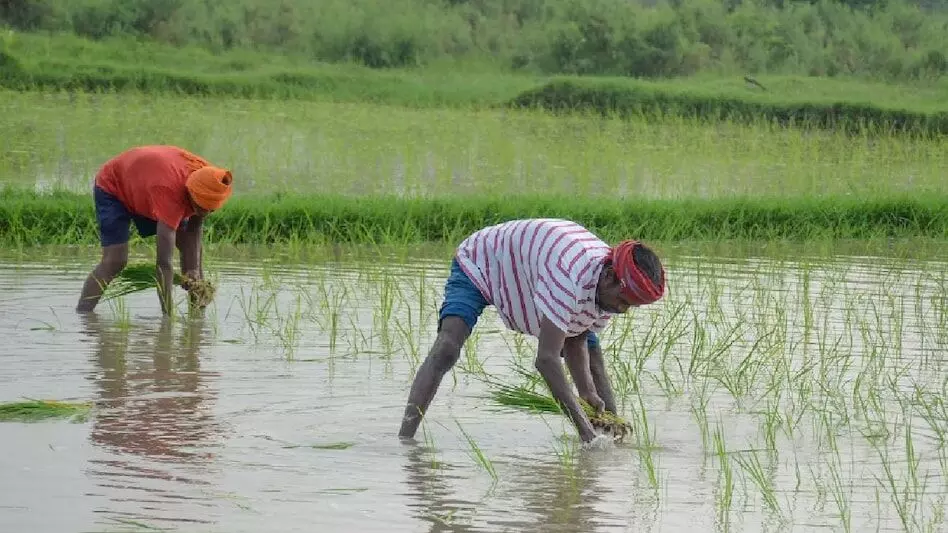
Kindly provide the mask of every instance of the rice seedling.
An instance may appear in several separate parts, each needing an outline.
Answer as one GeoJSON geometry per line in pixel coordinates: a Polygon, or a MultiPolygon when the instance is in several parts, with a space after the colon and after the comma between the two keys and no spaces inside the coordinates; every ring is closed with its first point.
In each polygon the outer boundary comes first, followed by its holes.
{"type": "Polygon", "coordinates": [[[93,405],[89,402],[68,402],[53,400],[28,399],[25,401],[4,403],[0,404],[0,422],[36,422],[54,419],[66,419],[73,422],[84,422],[93,405]]]}
{"type": "MultiPolygon", "coordinates": [[[[641,395],[637,397],[639,409],[635,411],[636,415],[635,419],[637,427],[636,436],[636,445],[641,463],[645,470],[650,485],[656,492],[656,498],[660,483],[659,476],[652,452],[656,448],[655,441],[655,434],[650,430],[650,426],[644,404],[641,395]]],[[[631,424],[628,424],[628,431],[631,431],[631,424]]]]}
{"type": "Polygon", "coordinates": [[[719,422],[716,426],[713,436],[714,448],[714,452],[718,459],[719,473],[719,479],[720,483],[717,488],[717,496],[718,523],[725,531],[729,531],[730,519],[730,512],[732,503],[734,487],[730,462],[730,457],[726,449],[726,443],[722,424],[719,422]]]}
{"type": "Polygon", "coordinates": [[[469,452],[472,458],[480,466],[487,472],[495,483],[497,482],[498,478],[497,473],[493,464],[476,442],[463,428],[459,421],[455,420],[458,427],[468,444],[470,449],[469,452]]]}
{"type": "MultiPolygon", "coordinates": [[[[100,301],[107,301],[148,289],[154,289],[158,287],[157,270],[154,264],[140,263],[126,266],[110,283],[101,296],[100,301]]],[[[174,273],[173,284],[178,285],[186,283],[191,308],[204,308],[212,302],[216,291],[214,284],[208,280],[196,280],[188,279],[180,273],[174,273]]]]}
{"type": "Polygon", "coordinates": [[[772,476],[766,472],[761,464],[756,450],[750,450],[737,453],[734,455],[734,459],[742,469],[751,479],[760,492],[763,499],[769,510],[778,516],[782,515],[780,504],[778,503],[775,495],[772,476]]]}
{"type": "MultiPolygon", "coordinates": [[[[566,414],[560,405],[549,392],[543,393],[535,390],[535,384],[527,385],[512,385],[501,383],[488,377],[487,382],[491,385],[490,398],[499,405],[518,409],[533,413],[566,414]]],[[[579,403],[595,428],[612,435],[616,440],[620,441],[633,430],[631,423],[618,415],[605,411],[599,413],[583,399],[579,398],[579,403]]],[[[535,379],[535,376],[527,375],[528,379],[535,379]]]]}

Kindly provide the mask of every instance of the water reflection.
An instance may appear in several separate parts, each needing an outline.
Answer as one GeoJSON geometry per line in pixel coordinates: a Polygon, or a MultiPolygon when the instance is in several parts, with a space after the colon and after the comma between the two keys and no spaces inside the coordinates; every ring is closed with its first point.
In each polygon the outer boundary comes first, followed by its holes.
{"type": "MultiPolygon", "coordinates": [[[[212,484],[208,477],[213,467],[216,446],[222,434],[221,427],[212,411],[216,393],[216,373],[201,370],[200,350],[207,326],[203,320],[191,320],[181,325],[177,337],[174,321],[162,318],[153,323],[128,325],[104,323],[98,315],[82,316],[84,332],[93,339],[92,370],[86,377],[94,386],[97,412],[93,419],[90,439],[104,458],[94,458],[87,473],[108,496],[111,502],[138,504],[123,512],[111,505],[108,512],[136,519],[179,520],[181,516],[199,516],[179,508],[184,504],[211,505],[200,488],[212,484]]],[[[209,523],[200,518],[188,522],[209,523]]]]}
{"type": "Polygon", "coordinates": [[[594,531],[611,517],[602,507],[604,497],[611,491],[601,485],[602,459],[594,454],[579,453],[561,462],[553,453],[548,456],[515,457],[498,470],[499,480],[496,485],[488,489],[480,501],[472,501],[452,491],[452,484],[469,485],[469,469],[465,468],[459,474],[453,474],[451,465],[440,462],[440,455],[422,444],[405,445],[403,468],[408,495],[418,502],[409,505],[415,518],[429,525],[425,530],[431,533],[483,531],[537,531],[552,532],[594,531]]]}

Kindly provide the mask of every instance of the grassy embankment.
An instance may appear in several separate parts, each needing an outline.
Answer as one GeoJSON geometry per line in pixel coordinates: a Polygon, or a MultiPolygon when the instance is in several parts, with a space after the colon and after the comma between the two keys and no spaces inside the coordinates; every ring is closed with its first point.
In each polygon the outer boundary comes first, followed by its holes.
{"type": "MultiPolygon", "coordinates": [[[[28,91],[6,93],[2,183],[32,186],[38,179],[87,184],[96,165],[125,146],[142,142],[178,142],[236,170],[241,179],[236,199],[208,223],[208,239],[214,242],[408,242],[457,239],[487,223],[523,216],[562,216],[579,220],[612,239],[631,234],[652,240],[866,238],[881,236],[945,236],[948,232],[948,192],[943,181],[945,97],[934,88],[908,88],[837,80],[761,77],[766,94],[736,79],[706,78],[657,82],[569,78],[567,86],[535,77],[426,70],[380,72],[352,66],[293,66],[291,60],[239,51],[219,56],[195,49],[184,51],[147,43],[127,48],[68,37],[50,38],[16,34],[7,44],[6,87],[28,91]],[[612,112],[604,121],[581,113],[566,118],[543,109],[503,110],[513,104],[556,109],[570,102],[578,87],[591,107],[612,112]],[[772,119],[790,116],[796,108],[825,128],[816,132],[775,126],[772,119]],[[118,94],[50,96],[49,89],[123,90],[118,94]],[[859,136],[834,119],[843,117],[848,125],[869,121],[859,136]],[[900,123],[926,136],[904,135],[900,123]],[[233,74],[235,62],[242,58],[244,71],[233,74]]],[[[47,196],[13,190],[3,192],[0,239],[10,245],[95,242],[93,211],[88,193],[47,196]]]]}
{"type": "Polygon", "coordinates": [[[0,86],[16,90],[57,90],[102,92],[125,91],[217,97],[325,100],[432,107],[525,108],[583,111],[628,117],[647,115],[692,117],[713,120],[765,121],[859,131],[899,131],[927,135],[948,133],[948,94],[946,82],[929,81],[903,85],[854,79],[764,75],[753,78],[760,86],[746,82],[741,75],[725,76],[701,74],[684,78],[658,80],[600,76],[594,77],[506,73],[481,69],[471,71],[447,67],[377,70],[351,65],[315,63],[291,56],[277,56],[243,49],[217,54],[201,48],[178,48],[124,39],[101,42],[65,35],[51,37],[27,34],[13,34],[5,43],[0,86]]]}
{"type": "MultiPolygon", "coordinates": [[[[772,200],[653,201],[639,205],[621,200],[607,201],[548,196],[520,198],[515,203],[503,198],[474,198],[410,199],[384,196],[350,197],[302,194],[294,197],[256,199],[248,197],[238,198],[207,221],[206,239],[220,243],[313,243],[342,242],[376,244],[405,244],[434,241],[456,242],[484,225],[521,217],[563,217],[580,221],[607,239],[616,240],[632,235],[645,239],[666,241],[687,240],[866,238],[897,236],[922,236],[943,238],[948,236],[948,203],[942,198],[909,198],[864,200],[835,198],[822,199],[772,200]]],[[[88,196],[69,193],[49,195],[4,192],[0,213],[0,241],[9,246],[44,244],[93,244],[97,242],[93,208],[88,196]]]]}

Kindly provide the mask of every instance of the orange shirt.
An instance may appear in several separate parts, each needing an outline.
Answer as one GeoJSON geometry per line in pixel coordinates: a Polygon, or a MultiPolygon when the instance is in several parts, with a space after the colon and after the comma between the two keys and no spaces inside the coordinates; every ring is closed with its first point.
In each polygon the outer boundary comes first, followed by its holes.
{"type": "Polygon", "coordinates": [[[152,145],[132,148],[107,161],[96,175],[95,183],[106,192],[118,198],[131,213],[164,223],[176,230],[183,219],[195,214],[187,193],[186,181],[190,173],[187,156],[196,157],[185,150],[174,146],[160,145],[152,145]]]}

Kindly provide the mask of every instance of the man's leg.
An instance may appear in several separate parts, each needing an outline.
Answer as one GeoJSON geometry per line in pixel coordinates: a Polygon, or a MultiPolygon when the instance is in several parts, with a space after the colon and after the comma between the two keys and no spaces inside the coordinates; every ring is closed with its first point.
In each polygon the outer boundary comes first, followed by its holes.
{"type": "Polygon", "coordinates": [[[413,438],[444,376],[458,361],[461,349],[475,326],[478,318],[488,303],[480,292],[456,263],[452,262],[451,273],[445,285],[444,300],[441,307],[437,337],[428,355],[417,372],[410,391],[399,434],[402,438],[413,438]]]}
{"type": "Polygon", "coordinates": [[[436,339],[428,355],[416,374],[410,391],[399,434],[400,437],[412,438],[438,389],[444,376],[456,363],[459,358],[462,346],[469,336],[471,331],[463,319],[457,316],[446,316],[442,322],[436,339]]]}
{"type": "Polygon", "coordinates": [[[125,268],[128,258],[128,246],[130,215],[126,208],[114,197],[95,186],[94,193],[94,199],[102,249],[102,256],[98,264],[86,278],[76,310],[80,312],[89,312],[95,308],[104,290],[116,275],[125,268]]]}

